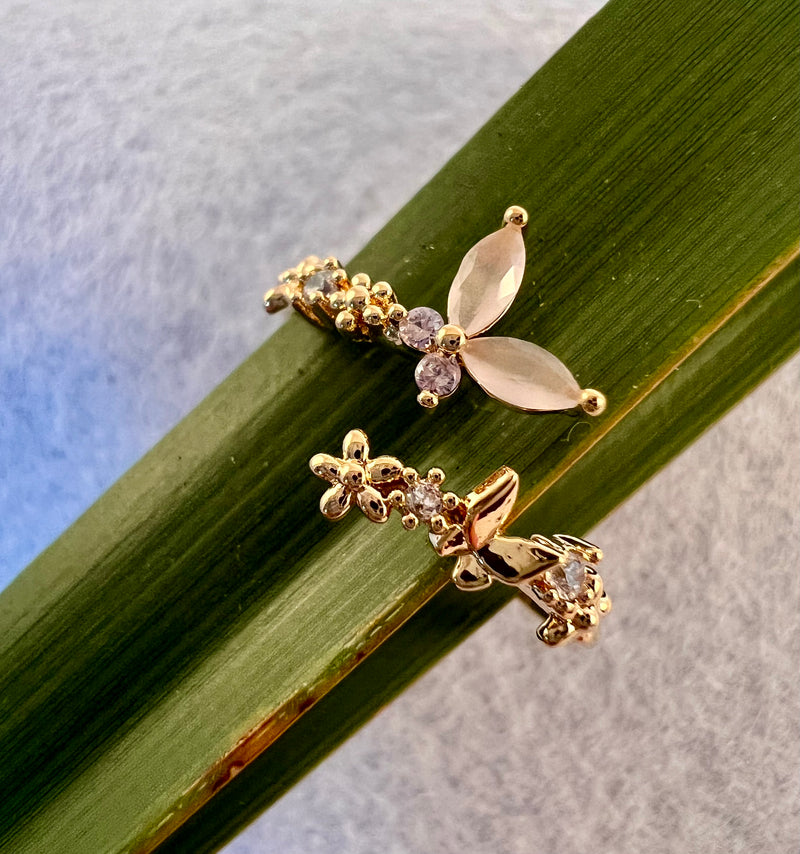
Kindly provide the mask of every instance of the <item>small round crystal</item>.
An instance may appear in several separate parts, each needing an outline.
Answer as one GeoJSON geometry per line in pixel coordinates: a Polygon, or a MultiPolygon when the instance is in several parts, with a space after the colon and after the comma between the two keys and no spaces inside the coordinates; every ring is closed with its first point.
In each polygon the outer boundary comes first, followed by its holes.
{"type": "Polygon", "coordinates": [[[399,331],[396,326],[388,325],[384,330],[384,336],[393,344],[400,346],[401,342],[399,331]]]}
{"type": "Polygon", "coordinates": [[[561,595],[568,599],[574,599],[581,593],[585,585],[586,573],[586,563],[578,554],[571,553],[568,560],[562,565],[555,567],[551,572],[553,582],[561,595]]]}
{"type": "Polygon", "coordinates": [[[420,481],[408,489],[406,496],[406,504],[409,511],[422,521],[428,523],[433,516],[442,510],[442,499],[440,490],[437,486],[426,481],[420,481]]]}
{"type": "Polygon", "coordinates": [[[322,270],[308,277],[305,283],[303,289],[304,296],[307,301],[311,301],[315,294],[321,294],[327,296],[339,290],[338,286],[334,283],[331,270],[322,270]]]}
{"type": "Polygon", "coordinates": [[[418,307],[410,310],[406,317],[401,320],[398,326],[400,336],[403,342],[408,346],[421,351],[427,350],[434,344],[436,333],[444,324],[443,319],[439,313],[429,307],[418,307]]]}
{"type": "Polygon", "coordinates": [[[461,377],[461,370],[457,360],[433,353],[424,356],[418,364],[415,370],[415,380],[419,390],[431,392],[439,397],[446,397],[452,394],[458,387],[461,377]]]}

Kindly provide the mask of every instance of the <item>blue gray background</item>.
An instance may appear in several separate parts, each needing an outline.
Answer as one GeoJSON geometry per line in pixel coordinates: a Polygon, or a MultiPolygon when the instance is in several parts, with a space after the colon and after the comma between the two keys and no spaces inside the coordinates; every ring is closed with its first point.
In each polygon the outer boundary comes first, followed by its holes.
{"type": "MultiPolygon", "coordinates": [[[[278,270],[313,249],[349,257],[602,4],[596,0],[295,3],[65,0],[57,4],[0,0],[0,581],[4,585],[274,328],[260,310],[260,295],[278,270]]],[[[800,834],[798,659],[798,364],[794,359],[593,533],[607,551],[607,579],[616,610],[597,648],[546,651],[536,643],[529,612],[513,603],[398,699],[228,846],[226,854],[532,852],[795,852],[800,834]]]]}

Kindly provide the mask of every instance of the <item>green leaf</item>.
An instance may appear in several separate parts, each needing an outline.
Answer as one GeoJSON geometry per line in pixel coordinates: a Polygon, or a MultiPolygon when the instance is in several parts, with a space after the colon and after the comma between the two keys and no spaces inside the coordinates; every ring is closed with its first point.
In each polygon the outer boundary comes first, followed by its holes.
{"type": "Polygon", "coordinates": [[[312,453],[336,450],[346,430],[358,425],[369,431],[375,453],[391,453],[419,468],[443,466],[453,489],[463,493],[504,462],[520,472],[522,487],[514,532],[586,531],[796,349],[797,247],[798,18],[794,3],[648,3],[614,0],[520,91],[374,239],[347,268],[391,281],[405,304],[444,307],[447,288],[466,249],[495,226],[509,202],[529,208],[528,267],[521,295],[495,332],[537,341],[568,363],[583,386],[600,387],[610,398],[607,414],[592,420],[563,413],[537,416],[507,410],[471,385],[430,414],[416,406],[412,362],[385,348],[352,345],[293,317],[0,595],[0,843],[13,852],[211,850],[506,599],[503,590],[465,595],[446,587],[450,564],[435,558],[423,535],[350,517],[333,526],[316,512],[322,485],[306,469],[312,453]]]}

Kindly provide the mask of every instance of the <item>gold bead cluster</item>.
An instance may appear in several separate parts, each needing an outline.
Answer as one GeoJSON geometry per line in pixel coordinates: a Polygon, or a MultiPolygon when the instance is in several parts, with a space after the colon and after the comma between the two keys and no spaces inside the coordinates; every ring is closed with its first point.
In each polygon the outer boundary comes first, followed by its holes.
{"type": "MultiPolygon", "coordinates": [[[[530,583],[537,597],[550,614],[539,630],[539,635],[544,642],[553,646],[568,640],[592,641],[603,616],[611,610],[611,600],[605,592],[602,578],[594,567],[587,564],[585,568],[585,579],[580,593],[575,596],[567,596],[561,591],[555,575],[559,568],[548,569],[536,576],[530,583]]],[[[603,553],[595,547],[590,550],[573,548],[565,557],[567,561],[575,552],[593,564],[599,563],[603,553]]]]}
{"type": "Polygon", "coordinates": [[[264,295],[264,306],[267,313],[275,313],[290,305],[317,325],[327,325],[331,321],[340,332],[359,339],[369,338],[382,334],[394,342],[399,341],[397,326],[407,315],[407,309],[396,301],[392,287],[385,281],[372,282],[367,274],[359,273],[350,277],[337,259],[331,256],[321,260],[315,256],[309,256],[296,267],[284,271],[279,277],[279,284],[264,295]]]}
{"type": "Polygon", "coordinates": [[[452,515],[464,503],[456,493],[449,492],[441,493],[439,488],[445,479],[445,472],[439,468],[431,468],[423,478],[415,468],[403,467],[402,474],[403,488],[396,488],[388,494],[388,502],[402,514],[401,519],[403,526],[406,530],[415,530],[421,521],[426,523],[433,534],[438,535],[453,527],[456,523],[452,515]],[[433,488],[437,494],[440,504],[439,511],[426,516],[414,511],[408,501],[409,491],[420,485],[427,485],[433,488]]]}
{"type": "Polygon", "coordinates": [[[395,457],[384,455],[371,459],[369,440],[363,430],[355,429],[348,432],[343,441],[341,458],[324,453],[314,454],[309,463],[312,473],[329,483],[329,488],[320,500],[320,510],[327,519],[336,520],[346,514],[351,506],[358,506],[371,522],[386,523],[393,509],[400,513],[403,526],[406,530],[415,530],[421,522],[427,525],[433,534],[438,535],[463,524],[466,511],[464,500],[452,492],[441,493],[440,488],[445,479],[444,470],[432,467],[423,478],[416,469],[406,466],[395,457]],[[425,513],[413,499],[412,494],[418,487],[434,496],[433,506],[425,513]]]}

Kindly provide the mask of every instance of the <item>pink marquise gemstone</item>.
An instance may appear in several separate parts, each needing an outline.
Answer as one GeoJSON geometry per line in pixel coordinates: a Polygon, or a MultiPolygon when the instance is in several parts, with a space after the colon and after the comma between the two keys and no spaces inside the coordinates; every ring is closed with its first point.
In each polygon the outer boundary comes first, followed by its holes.
{"type": "Polygon", "coordinates": [[[464,257],[450,289],[448,301],[448,322],[461,326],[469,337],[479,334],[489,328],[507,311],[514,299],[521,284],[525,265],[525,247],[520,228],[513,225],[508,225],[485,237],[472,247],[464,257]]]}
{"type": "Polygon", "coordinates": [[[458,364],[454,359],[433,353],[422,357],[415,370],[415,381],[420,390],[432,392],[439,397],[446,397],[452,394],[458,387],[461,377],[461,370],[458,364]]]}
{"type": "Polygon", "coordinates": [[[554,411],[572,408],[580,404],[583,392],[569,369],[553,354],[533,343],[509,337],[487,336],[468,340],[460,353],[466,370],[487,393],[503,402],[527,411],[554,411]]]}

